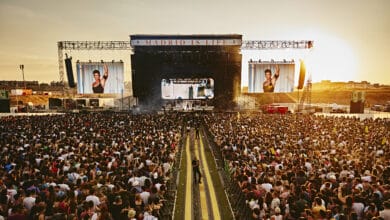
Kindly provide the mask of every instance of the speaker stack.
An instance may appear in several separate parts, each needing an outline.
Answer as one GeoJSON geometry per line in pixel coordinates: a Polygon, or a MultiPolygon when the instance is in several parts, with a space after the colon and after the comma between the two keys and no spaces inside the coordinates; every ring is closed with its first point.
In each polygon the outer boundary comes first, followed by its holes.
{"type": "Polygon", "coordinates": [[[73,74],[72,63],[71,59],[73,58],[68,58],[67,55],[65,61],[66,73],[67,71],[68,84],[70,88],[74,88],[75,86],[74,78],[73,74]]]}
{"type": "Polygon", "coordinates": [[[0,112],[3,113],[9,113],[10,111],[10,100],[8,95],[8,91],[4,90],[0,90],[0,112]]]}
{"type": "Polygon", "coordinates": [[[352,94],[350,104],[350,113],[364,113],[365,94],[365,92],[363,91],[353,91],[352,94]]]}

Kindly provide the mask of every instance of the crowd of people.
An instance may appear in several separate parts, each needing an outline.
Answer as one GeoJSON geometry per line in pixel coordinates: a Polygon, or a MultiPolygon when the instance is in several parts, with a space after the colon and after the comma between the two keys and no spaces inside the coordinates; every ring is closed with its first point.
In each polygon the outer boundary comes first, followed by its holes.
{"type": "Polygon", "coordinates": [[[0,175],[0,219],[17,220],[30,219],[34,220],[53,219],[79,220],[86,219],[101,220],[156,219],[161,216],[160,210],[164,207],[166,199],[167,185],[172,179],[172,169],[181,139],[181,116],[177,114],[166,114],[162,115],[146,114],[135,115],[120,113],[111,113],[105,112],[89,114],[71,114],[25,117],[12,116],[0,118],[0,158],[1,162],[0,175]]]}
{"type": "Polygon", "coordinates": [[[290,114],[288,115],[224,113],[214,113],[205,116],[205,123],[214,138],[217,147],[222,153],[225,165],[231,176],[237,182],[251,212],[252,219],[340,219],[390,219],[390,153],[390,121],[386,119],[367,119],[363,120],[353,117],[327,117],[323,116],[290,114]]]}
{"type": "MultiPolygon", "coordinates": [[[[187,119],[185,114],[174,113],[137,115],[105,112],[86,114],[71,114],[25,117],[11,116],[0,118],[0,178],[0,219],[16,220],[23,219],[69,219],[73,220],[94,219],[103,220],[158,219],[166,200],[167,183],[173,179],[171,173],[180,144],[183,127],[181,122],[187,119]]],[[[205,127],[210,133],[222,155],[227,171],[238,184],[254,219],[390,219],[390,121],[386,119],[369,119],[361,120],[357,118],[290,114],[286,115],[230,113],[209,113],[202,115],[205,127]]]]}

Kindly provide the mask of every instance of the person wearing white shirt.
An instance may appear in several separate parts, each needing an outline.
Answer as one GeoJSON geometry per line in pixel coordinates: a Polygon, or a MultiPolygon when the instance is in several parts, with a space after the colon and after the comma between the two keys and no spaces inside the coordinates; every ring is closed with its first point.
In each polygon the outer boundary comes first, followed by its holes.
{"type": "Polygon", "coordinates": [[[148,205],[148,201],[150,196],[150,193],[144,190],[146,189],[143,187],[142,187],[144,191],[141,193],[140,192],[140,196],[143,201],[146,207],[148,205]]]}
{"type": "Polygon", "coordinates": [[[267,191],[265,192],[270,192],[272,188],[272,184],[268,183],[265,183],[261,184],[261,187],[265,190],[267,191]]]}
{"type": "Polygon", "coordinates": [[[32,207],[35,205],[35,199],[36,201],[35,195],[35,191],[30,192],[29,190],[27,193],[27,198],[26,196],[23,200],[23,204],[24,206],[28,211],[29,212],[30,212],[32,207]]]}
{"type": "Polygon", "coordinates": [[[99,205],[100,205],[100,200],[95,194],[95,190],[93,189],[90,190],[90,195],[87,196],[85,201],[91,201],[93,202],[95,207],[99,205]]]}
{"type": "Polygon", "coordinates": [[[388,200],[384,202],[384,210],[383,210],[379,212],[379,216],[386,220],[389,220],[390,218],[390,201],[388,200]]]}

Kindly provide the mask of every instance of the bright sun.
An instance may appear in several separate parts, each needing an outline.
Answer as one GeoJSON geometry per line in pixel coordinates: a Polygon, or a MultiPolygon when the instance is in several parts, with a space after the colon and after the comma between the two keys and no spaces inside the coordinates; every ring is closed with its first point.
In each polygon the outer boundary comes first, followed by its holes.
{"type": "Polygon", "coordinates": [[[340,39],[333,37],[325,35],[317,36],[314,40],[314,48],[308,53],[304,59],[306,63],[308,69],[308,73],[312,75],[314,81],[326,80],[339,81],[352,81],[356,79],[357,70],[358,66],[356,57],[354,52],[347,43],[340,39]]]}

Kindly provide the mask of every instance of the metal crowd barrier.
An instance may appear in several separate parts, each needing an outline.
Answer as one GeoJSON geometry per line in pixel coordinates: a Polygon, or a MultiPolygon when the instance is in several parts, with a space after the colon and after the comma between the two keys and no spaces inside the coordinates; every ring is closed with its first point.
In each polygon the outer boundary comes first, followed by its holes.
{"type": "Polygon", "coordinates": [[[183,131],[181,134],[182,136],[180,141],[177,147],[179,149],[177,153],[176,152],[175,160],[172,167],[171,171],[171,175],[169,179],[166,184],[166,187],[167,191],[165,195],[163,206],[160,211],[160,218],[158,219],[167,220],[172,220],[174,215],[175,197],[176,199],[177,189],[177,179],[179,174],[180,164],[180,160],[184,143],[184,135],[183,131]]]}
{"type": "Polygon", "coordinates": [[[209,143],[214,155],[221,180],[227,194],[234,216],[236,220],[241,220],[251,219],[252,212],[246,202],[245,194],[244,194],[239,186],[237,181],[233,178],[229,172],[225,167],[225,160],[220,149],[216,145],[213,138],[214,138],[213,134],[207,129],[203,129],[206,133],[208,139],[208,143],[209,143]]]}

